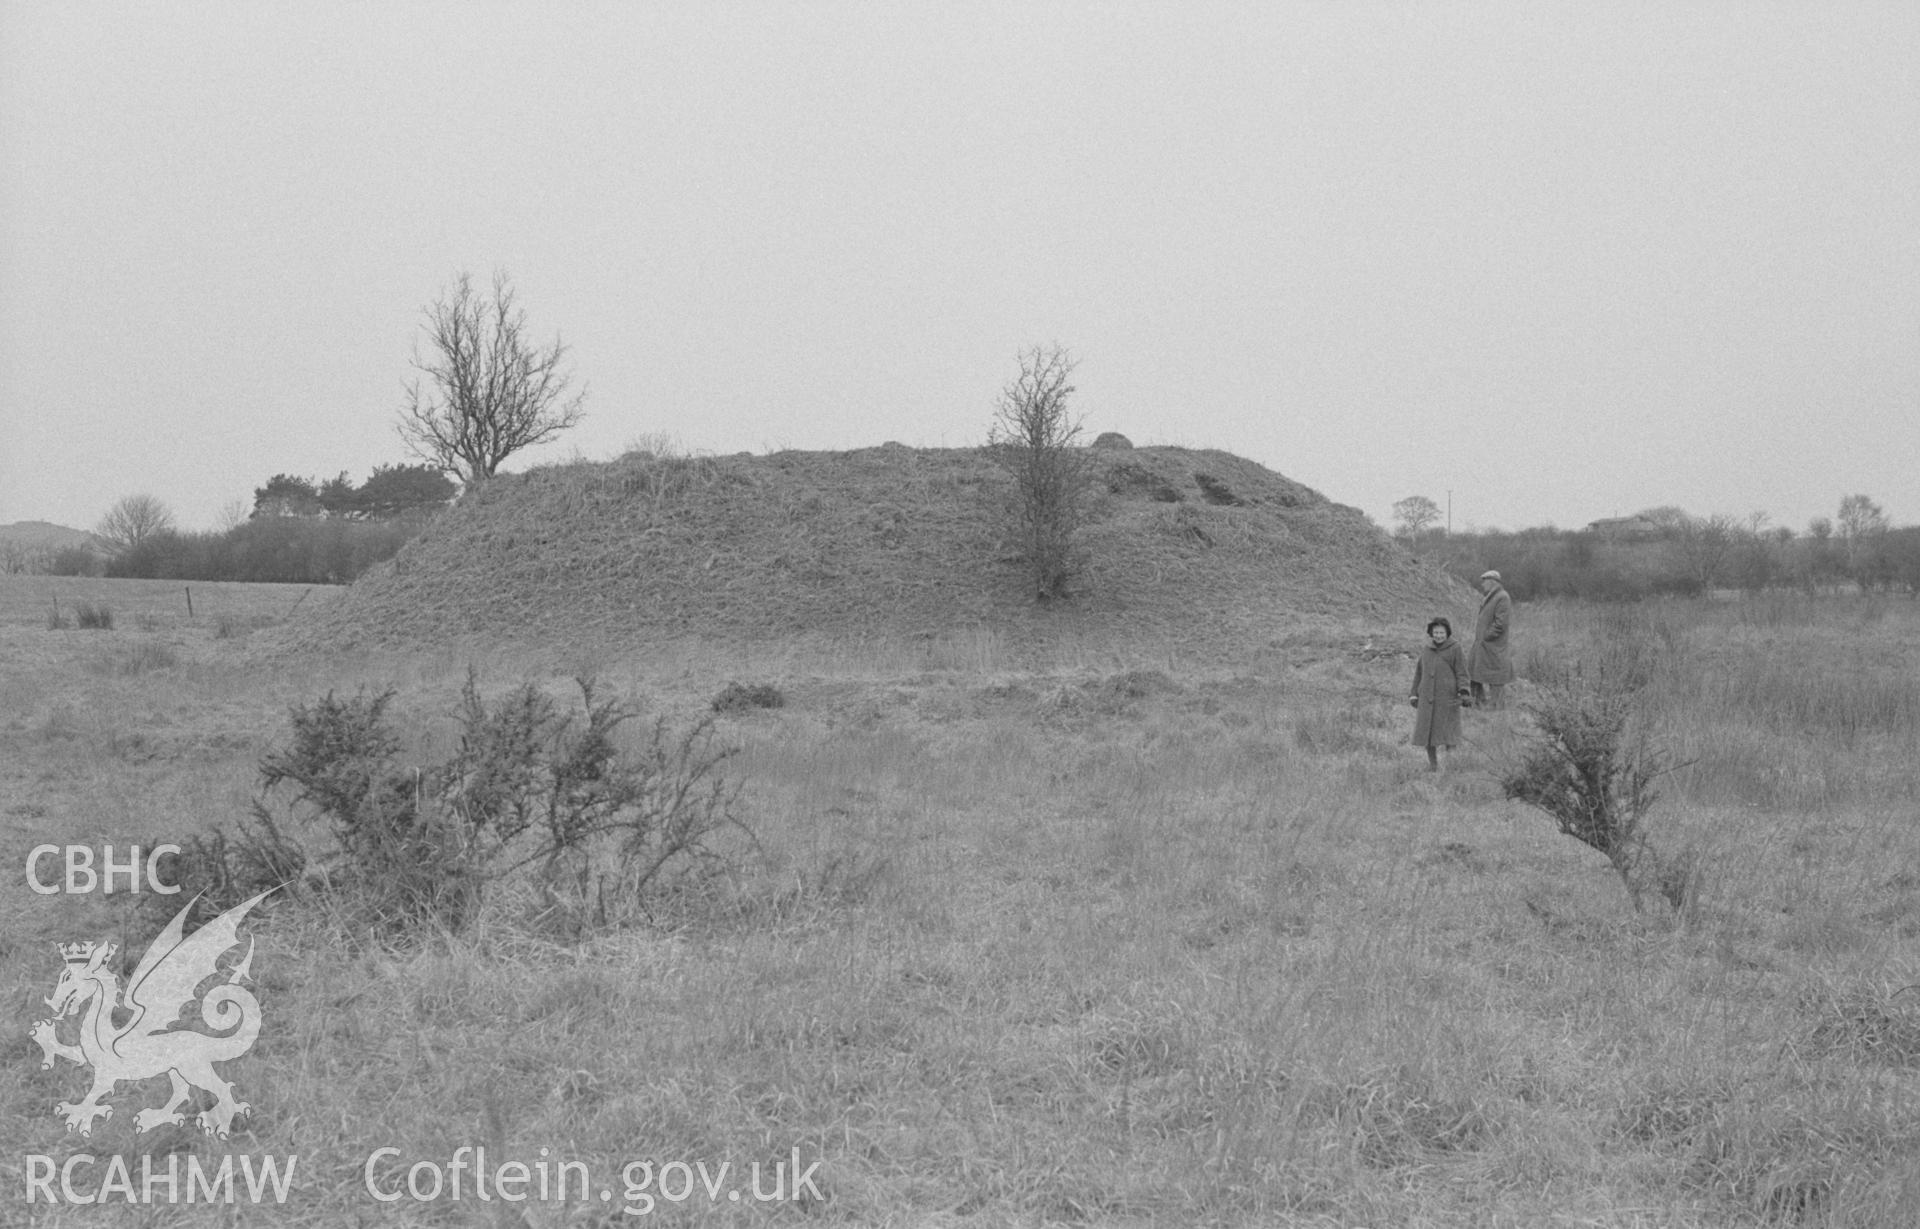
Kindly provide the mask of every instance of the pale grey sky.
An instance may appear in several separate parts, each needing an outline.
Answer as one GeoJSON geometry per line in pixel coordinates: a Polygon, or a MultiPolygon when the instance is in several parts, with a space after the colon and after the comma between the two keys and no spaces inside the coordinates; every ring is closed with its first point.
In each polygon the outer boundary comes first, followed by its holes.
{"type": "Polygon", "coordinates": [[[0,523],[36,518],[89,528],[118,496],[147,490],[196,528],[279,471],[323,477],[406,459],[393,429],[421,309],[458,269],[512,274],[537,335],[564,337],[591,398],[582,428],[514,463],[612,455],[650,431],[711,451],[979,443],[1020,346],[1056,340],[1075,351],[1087,430],[1238,452],[1387,521],[1396,498],[1452,493],[1455,525],[1575,524],[1660,503],[1803,524],[1863,491],[1907,524],[1920,512],[1920,4],[1379,4],[0,4],[0,523]]]}

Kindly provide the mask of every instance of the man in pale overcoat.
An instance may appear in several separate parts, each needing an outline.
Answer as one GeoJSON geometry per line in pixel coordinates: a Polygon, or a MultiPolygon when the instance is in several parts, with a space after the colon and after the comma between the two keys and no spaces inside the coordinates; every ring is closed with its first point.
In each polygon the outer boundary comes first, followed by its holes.
{"type": "Polygon", "coordinates": [[[1479,586],[1484,596],[1477,616],[1474,641],[1469,662],[1472,694],[1476,704],[1493,709],[1504,708],[1503,692],[1513,673],[1509,648],[1512,602],[1497,571],[1489,570],[1479,577],[1479,586]]]}

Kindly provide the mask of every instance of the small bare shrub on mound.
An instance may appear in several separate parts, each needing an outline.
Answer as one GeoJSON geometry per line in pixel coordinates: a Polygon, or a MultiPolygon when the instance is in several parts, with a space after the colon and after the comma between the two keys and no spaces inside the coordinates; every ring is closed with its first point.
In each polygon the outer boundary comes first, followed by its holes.
{"type": "Polygon", "coordinates": [[[293,742],[261,759],[262,793],[250,826],[221,850],[202,850],[217,867],[208,874],[240,879],[255,873],[305,875],[308,885],[353,895],[376,923],[393,930],[428,924],[457,929],[472,917],[490,887],[514,876],[530,877],[546,915],[559,917],[573,935],[592,925],[619,924],[645,914],[647,899],[678,873],[725,865],[712,840],[727,826],[747,831],[734,812],[739,790],[721,771],[734,749],[716,745],[710,717],[677,732],[660,718],[633,752],[622,751],[614,732],[636,714],[615,701],[597,701],[591,679],[579,678],[581,710],[565,711],[530,683],[488,704],[470,674],[456,712],[462,733],[454,756],[436,766],[403,766],[400,741],[385,713],[394,692],[322,700],[292,708],[293,742]],[[290,840],[267,800],[288,791],[295,811],[325,823],[334,849],[317,859],[290,840]]]}
{"type": "Polygon", "coordinates": [[[1009,515],[1038,599],[1048,602],[1065,596],[1080,567],[1073,543],[1094,478],[1087,452],[1075,446],[1081,431],[1081,420],[1070,413],[1067,403],[1075,388],[1068,382],[1077,362],[1058,345],[1046,348],[1033,346],[1019,354],[1020,373],[1000,394],[989,438],[990,455],[1015,479],[1015,498],[1009,515]]]}
{"type": "Polygon", "coordinates": [[[731,680],[711,702],[711,710],[716,713],[738,713],[760,708],[783,708],[787,699],[779,688],[771,684],[744,684],[731,680]]]}
{"type": "Polygon", "coordinates": [[[1673,767],[1646,739],[1636,720],[1639,690],[1630,677],[1615,666],[1577,664],[1544,685],[1537,700],[1526,706],[1535,728],[1519,759],[1500,779],[1505,796],[1544,811],[1562,832],[1603,853],[1626,887],[1637,912],[1647,889],[1657,891],[1677,911],[1690,901],[1695,875],[1690,860],[1677,858],[1664,866],[1648,840],[1647,818],[1659,796],[1652,783],[1673,767]]]}
{"type": "Polygon", "coordinates": [[[655,513],[680,503],[692,492],[712,487],[721,477],[721,468],[713,458],[675,453],[658,453],[635,451],[622,456],[623,467],[608,479],[620,498],[641,503],[655,513]]]}

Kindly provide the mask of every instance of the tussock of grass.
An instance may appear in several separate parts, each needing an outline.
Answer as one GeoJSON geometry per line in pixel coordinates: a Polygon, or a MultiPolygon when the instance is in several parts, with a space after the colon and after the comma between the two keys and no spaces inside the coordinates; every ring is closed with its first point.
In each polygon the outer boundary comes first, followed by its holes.
{"type": "Polygon", "coordinates": [[[114,616],[111,608],[102,603],[80,601],[75,604],[73,616],[75,624],[78,628],[88,630],[112,630],[114,626],[114,616]]]}
{"type": "Polygon", "coordinates": [[[1852,1057],[1865,1057],[1896,1066],[1920,1067],[1920,982],[1899,986],[1871,983],[1842,987],[1823,986],[1807,996],[1806,1008],[1816,1021],[1807,1043],[1815,1052],[1836,1053],[1852,1057]]]}
{"type": "Polygon", "coordinates": [[[711,702],[709,708],[716,713],[738,713],[755,709],[784,707],[786,700],[784,693],[776,686],[769,684],[744,684],[731,680],[711,702]]]}
{"type": "Polygon", "coordinates": [[[94,668],[101,673],[109,675],[136,675],[176,667],[180,661],[179,653],[171,644],[153,640],[138,640],[131,643],[112,646],[95,659],[94,668]]]}

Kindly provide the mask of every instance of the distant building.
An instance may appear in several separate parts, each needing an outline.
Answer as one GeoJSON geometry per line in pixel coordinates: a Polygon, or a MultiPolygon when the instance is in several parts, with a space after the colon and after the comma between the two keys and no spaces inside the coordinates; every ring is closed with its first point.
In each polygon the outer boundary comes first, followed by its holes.
{"type": "Polygon", "coordinates": [[[1586,527],[1587,532],[1612,540],[1644,540],[1662,537],[1664,531],[1656,521],[1640,514],[1622,517],[1604,518],[1589,523],[1586,527]]]}

